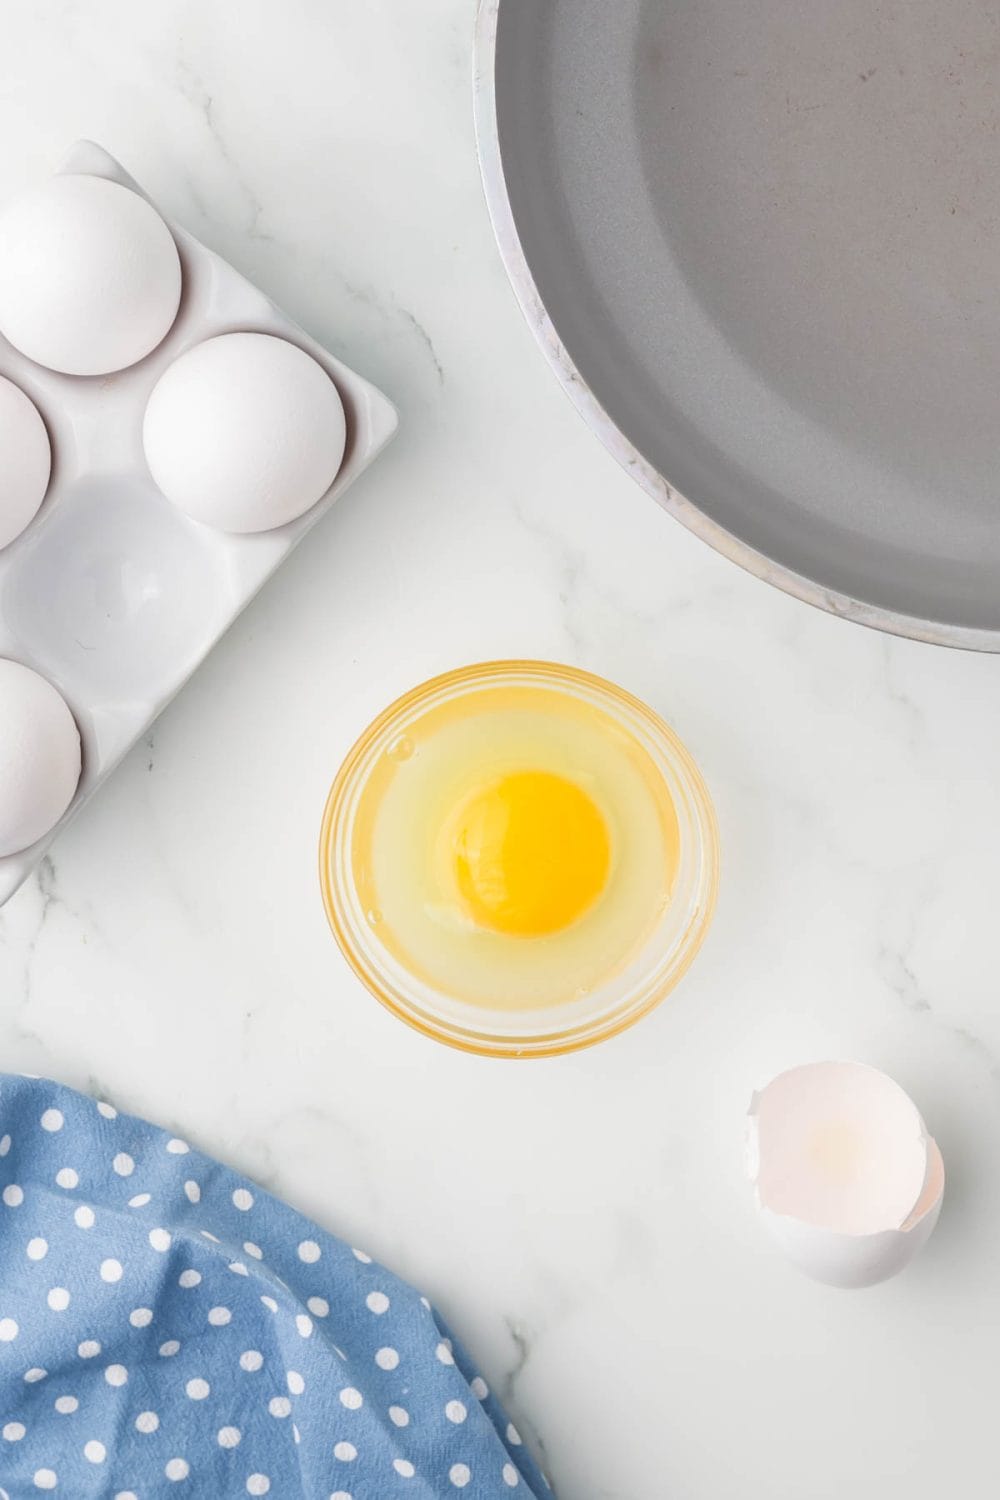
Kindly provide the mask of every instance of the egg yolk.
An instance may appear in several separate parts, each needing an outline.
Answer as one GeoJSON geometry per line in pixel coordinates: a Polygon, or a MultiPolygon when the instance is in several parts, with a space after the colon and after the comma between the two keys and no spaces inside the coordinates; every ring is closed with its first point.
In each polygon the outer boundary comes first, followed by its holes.
{"type": "Polygon", "coordinates": [[[469,916],[479,926],[505,935],[531,937],[551,934],[574,923],[600,896],[608,877],[611,855],[610,840],[606,822],[592,798],[576,783],[548,771],[512,772],[477,790],[460,807],[451,828],[450,853],[459,894],[469,916]]]}

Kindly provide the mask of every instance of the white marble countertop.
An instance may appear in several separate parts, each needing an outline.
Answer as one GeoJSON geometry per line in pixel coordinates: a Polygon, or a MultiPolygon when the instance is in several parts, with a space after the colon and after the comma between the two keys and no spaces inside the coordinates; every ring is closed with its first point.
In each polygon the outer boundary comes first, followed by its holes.
{"type": "Polygon", "coordinates": [[[48,1073],[181,1130],[423,1286],[451,1320],[541,1455],[563,1500],[980,1500],[998,1486],[996,1325],[1000,1316],[1000,985],[994,949],[1000,840],[1000,662],[887,639],[817,613],[741,573],[676,526],[617,469],[568,404],[522,323],[496,253],[480,189],[471,127],[471,0],[286,0],[8,1],[0,66],[0,194],[33,182],[81,135],[103,142],[170,213],[249,275],[322,341],[386,390],[402,409],[401,435],[262,594],[0,917],[0,1055],[5,1068],[48,1073]],[[591,1052],[531,1066],[488,1062],[435,1046],[390,1018],[354,982],[328,933],[317,890],[314,849],[325,791],[342,754],[373,713],[401,689],[461,661],[512,654],[558,657],[615,678],[664,713],[704,766],[721,818],[725,875],[716,923],[700,959],[671,999],[636,1029],[591,1052]],[[835,1293],[799,1278],[763,1242],[742,1177],[742,1116],[751,1087],[783,1065],[825,1055],[858,1056],[888,1069],[912,1092],[942,1146],[950,1176],[943,1221],[923,1258],[896,1282],[861,1294],[835,1293]]]}

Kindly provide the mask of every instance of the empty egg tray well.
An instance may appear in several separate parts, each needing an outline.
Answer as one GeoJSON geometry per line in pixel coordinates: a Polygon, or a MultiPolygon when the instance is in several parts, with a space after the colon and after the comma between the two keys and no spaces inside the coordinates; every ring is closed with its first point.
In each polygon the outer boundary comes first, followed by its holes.
{"type": "MultiPolygon", "coordinates": [[[[182,264],[183,288],[179,315],[162,343],[138,364],[109,376],[78,377],[59,374],[31,362],[0,337],[0,373],[24,390],[42,414],[51,440],[53,464],[49,489],[36,518],[0,554],[0,655],[21,662],[46,678],[62,693],[81,731],[83,770],[74,799],[56,827],[26,850],[0,858],[0,905],[25,881],[59,831],[145,731],[283,559],[391,438],[398,423],[394,407],[379,391],[320,347],[237,272],[187,233],[170,224],[182,264]],[[346,449],[336,480],[314,506],[297,520],[273,530],[246,535],[225,534],[192,521],[159,492],[148,471],[142,448],[142,420],[148,397],[160,374],[186,349],[218,334],[245,330],[277,335],[301,347],[329,373],[341,396],[347,423],[346,449]]],[[[141,190],[108,153],[89,142],[75,146],[60,170],[107,178],[141,194],[141,190]]]]}

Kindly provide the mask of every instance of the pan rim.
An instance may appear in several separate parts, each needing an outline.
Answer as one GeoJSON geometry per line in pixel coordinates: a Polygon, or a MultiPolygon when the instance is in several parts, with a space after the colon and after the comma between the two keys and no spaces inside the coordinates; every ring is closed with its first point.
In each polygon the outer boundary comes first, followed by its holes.
{"type": "Polygon", "coordinates": [[[955,624],[898,612],[832,589],[788,567],[733,535],[699,508],[652,465],[604,409],[569,354],[543,302],[522,245],[509,196],[499,138],[496,104],[496,44],[500,5],[511,0],[478,0],[474,52],[474,121],[480,172],[488,210],[503,264],[522,313],[562,387],[586,423],[621,466],[666,511],[716,551],[756,577],[807,604],[870,629],[930,644],[986,653],[1000,653],[1000,630],[955,624]]]}

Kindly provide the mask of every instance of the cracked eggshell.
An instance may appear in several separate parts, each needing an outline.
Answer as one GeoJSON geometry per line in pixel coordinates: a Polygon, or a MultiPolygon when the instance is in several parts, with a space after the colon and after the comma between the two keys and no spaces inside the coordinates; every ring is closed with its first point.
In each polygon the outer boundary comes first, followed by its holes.
{"type": "Polygon", "coordinates": [[[939,1218],[945,1178],[942,1156],[912,1101],[892,1079],[872,1068],[850,1061],[806,1065],[778,1075],[766,1088],[754,1094],[748,1116],[747,1166],[764,1224],[787,1258],[816,1281],[844,1288],[866,1287],[891,1278],[905,1267],[928,1240],[939,1218]]]}

